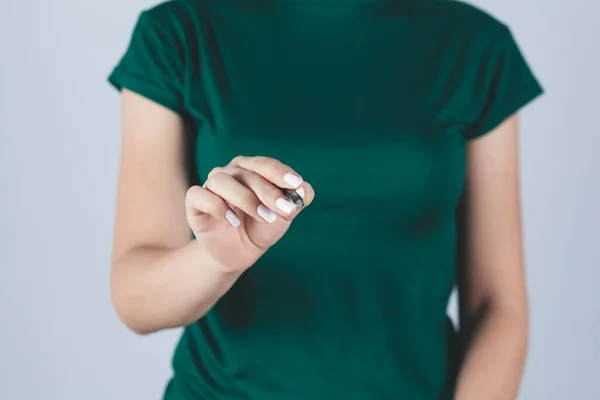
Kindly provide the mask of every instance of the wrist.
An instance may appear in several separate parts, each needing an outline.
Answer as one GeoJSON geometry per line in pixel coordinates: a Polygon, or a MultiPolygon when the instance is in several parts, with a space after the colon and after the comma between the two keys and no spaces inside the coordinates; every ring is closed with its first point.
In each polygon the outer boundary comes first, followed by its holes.
{"type": "Polygon", "coordinates": [[[195,250],[194,252],[198,261],[197,265],[198,265],[204,270],[208,272],[216,278],[227,281],[237,279],[243,272],[249,268],[237,265],[235,267],[224,262],[217,257],[203,244],[201,240],[194,239],[191,244],[195,250]]]}

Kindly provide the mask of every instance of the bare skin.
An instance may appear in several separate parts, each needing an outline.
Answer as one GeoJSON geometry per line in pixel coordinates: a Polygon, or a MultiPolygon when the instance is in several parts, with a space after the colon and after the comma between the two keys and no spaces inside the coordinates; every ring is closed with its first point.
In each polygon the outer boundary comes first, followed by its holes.
{"type": "MultiPolygon", "coordinates": [[[[301,177],[300,173],[274,159],[238,157],[226,166],[213,170],[204,186],[188,189],[183,162],[184,130],[182,121],[175,113],[132,92],[123,90],[123,134],[112,264],[112,299],[119,317],[132,330],[141,334],[187,325],[200,319],[257,259],[283,236],[300,211],[297,207],[288,214],[277,205],[281,193],[275,186],[301,189],[305,203],[309,206],[315,195],[309,183],[290,184],[289,174],[301,177]],[[238,220],[232,219],[229,210],[233,211],[238,220]],[[190,240],[193,231],[198,240],[190,240]]],[[[465,268],[460,271],[461,325],[464,329],[465,355],[459,377],[456,400],[511,400],[515,398],[525,358],[527,337],[527,306],[523,269],[517,157],[517,117],[513,116],[493,132],[468,144],[467,199],[467,239],[465,268]]]]}
{"type": "Polygon", "coordinates": [[[264,157],[237,157],[229,165],[212,170],[206,184],[188,189],[183,162],[184,129],[181,119],[174,113],[126,89],[123,94],[123,135],[112,265],[112,299],[119,317],[133,331],[144,334],[172,327],[184,326],[200,319],[233,284],[242,273],[285,233],[301,209],[295,208],[289,213],[280,208],[282,193],[276,186],[297,189],[308,207],[314,198],[313,188],[289,167],[275,160],[264,157]],[[295,176],[296,184],[291,184],[284,179],[295,176]],[[259,205],[263,215],[275,220],[271,223],[259,214],[259,205]],[[198,240],[191,240],[192,230],[198,240]]]}
{"type": "Polygon", "coordinates": [[[465,354],[457,385],[456,400],[512,400],[516,398],[526,356],[528,329],[528,308],[524,275],[519,186],[518,151],[518,119],[516,115],[507,120],[492,132],[469,143],[467,147],[468,158],[466,204],[466,233],[465,260],[459,283],[461,322],[465,354]]]}

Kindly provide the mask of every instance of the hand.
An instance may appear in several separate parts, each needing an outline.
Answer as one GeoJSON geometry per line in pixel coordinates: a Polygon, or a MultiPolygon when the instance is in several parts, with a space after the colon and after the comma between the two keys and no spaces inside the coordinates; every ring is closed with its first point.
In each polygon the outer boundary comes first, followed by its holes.
{"type": "Polygon", "coordinates": [[[283,236],[301,209],[286,199],[280,188],[296,189],[307,207],[315,197],[312,187],[290,168],[279,161],[268,157],[249,157],[237,156],[226,167],[217,167],[210,172],[204,185],[191,187],[186,196],[186,204],[187,220],[199,243],[223,268],[225,272],[240,272],[252,266],[260,256],[283,236]]]}

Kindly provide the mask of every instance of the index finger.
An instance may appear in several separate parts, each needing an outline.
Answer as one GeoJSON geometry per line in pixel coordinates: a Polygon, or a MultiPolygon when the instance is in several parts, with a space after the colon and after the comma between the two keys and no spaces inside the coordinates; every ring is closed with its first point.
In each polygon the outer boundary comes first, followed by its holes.
{"type": "Polygon", "coordinates": [[[273,158],[261,156],[255,157],[238,156],[231,161],[230,166],[233,166],[252,171],[260,175],[264,178],[277,186],[282,188],[297,189],[303,182],[303,178],[290,167],[273,158]]]}

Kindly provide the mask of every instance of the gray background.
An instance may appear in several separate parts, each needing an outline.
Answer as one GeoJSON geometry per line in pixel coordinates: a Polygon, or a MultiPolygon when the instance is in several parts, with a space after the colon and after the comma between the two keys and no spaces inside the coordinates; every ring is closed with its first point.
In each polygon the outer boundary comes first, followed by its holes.
{"type": "MultiPolygon", "coordinates": [[[[142,0],[106,0],[93,2],[72,0],[2,0],[0,6],[0,282],[0,398],[4,400],[38,399],[55,400],[158,399],[170,372],[170,358],[179,330],[139,338],[119,323],[111,307],[108,286],[110,252],[119,151],[120,107],[118,95],[105,83],[105,76],[123,52],[139,10],[152,3],[142,0]]],[[[597,290],[600,262],[599,238],[600,174],[597,156],[600,139],[597,129],[600,55],[598,19],[600,3],[593,0],[479,0],[474,2],[508,23],[548,93],[522,113],[522,176],[527,269],[532,311],[531,347],[520,398],[538,400],[600,400],[600,295],[597,290]]]]}

